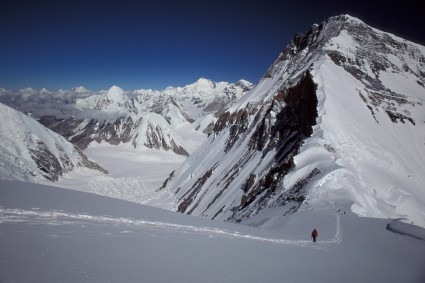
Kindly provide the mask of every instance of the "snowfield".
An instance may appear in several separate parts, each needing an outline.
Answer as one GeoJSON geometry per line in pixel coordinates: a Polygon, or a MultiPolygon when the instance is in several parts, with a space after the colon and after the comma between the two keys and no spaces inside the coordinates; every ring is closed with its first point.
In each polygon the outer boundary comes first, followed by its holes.
{"type": "Polygon", "coordinates": [[[166,209],[172,209],[175,203],[174,195],[164,190],[157,192],[170,173],[181,165],[185,158],[184,156],[178,155],[173,152],[147,148],[135,150],[130,144],[122,144],[115,146],[105,143],[98,144],[93,143],[83,152],[92,159],[98,161],[109,173],[108,175],[102,174],[92,170],[77,170],[60,178],[54,185],[57,186],[96,194],[144,204],[157,206],[166,209]]]}
{"type": "Polygon", "coordinates": [[[385,228],[391,220],[360,218],[336,204],[335,209],[317,207],[280,219],[279,225],[265,229],[219,222],[175,213],[155,208],[91,194],[41,185],[0,180],[0,281],[5,282],[415,282],[419,283],[425,281],[425,234],[423,229],[410,225],[406,227],[394,225],[397,233],[391,232],[385,228]],[[318,243],[312,243],[308,236],[315,226],[319,232],[318,243]],[[402,235],[404,231],[416,236],[402,235]]]}

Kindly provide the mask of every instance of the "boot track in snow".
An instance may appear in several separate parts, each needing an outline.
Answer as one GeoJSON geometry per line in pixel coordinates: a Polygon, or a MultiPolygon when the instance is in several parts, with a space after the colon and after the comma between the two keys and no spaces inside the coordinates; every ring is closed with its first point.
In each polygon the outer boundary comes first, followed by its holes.
{"type": "Polygon", "coordinates": [[[340,216],[336,214],[336,230],[333,238],[313,243],[308,240],[294,240],[269,238],[229,231],[218,228],[176,224],[167,222],[143,220],[120,217],[117,218],[109,216],[96,216],[85,214],[68,213],[56,210],[50,211],[42,211],[35,208],[33,210],[2,208],[0,206],[0,225],[4,223],[31,222],[31,224],[70,225],[74,224],[95,225],[118,225],[136,228],[141,228],[149,230],[161,230],[178,232],[183,233],[192,233],[212,237],[216,236],[237,239],[256,240],[254,241],[268,242],[273,244],[295,246],[323,249],[330,244],[338,244],[342,242],[342,231],[340,221],[340,216]]]}

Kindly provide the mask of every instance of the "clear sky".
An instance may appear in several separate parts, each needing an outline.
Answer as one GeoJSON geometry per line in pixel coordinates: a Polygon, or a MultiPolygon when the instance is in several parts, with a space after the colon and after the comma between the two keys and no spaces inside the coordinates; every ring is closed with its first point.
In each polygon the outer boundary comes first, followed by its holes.
{"type": "Polygon", "coordinates": [[[191,1],[149,0],[132,1],[120,0],[71,0],[39,1],[1,0],[0,5],[0,87],[14,90],[25,87],[56,89],[68,89],[81,85],[93,90],[106,89],[115,84],[127,90],[144,88],[162,89],[168,86],[182,86],[193,82],[202,76],[216,81],[234,82],[242,78],[256,83],[280,52],[289,42],[294,34],[307,31],[312,24],[321,22],[331,16],[346,13],[358,17],[374,27],[390,32],[418,43],[425,44],[424,17],[417,1],[342,1],[313,1],[299,0],[295,1],[257,0],[242,1],[222,0],[191,1]]]}

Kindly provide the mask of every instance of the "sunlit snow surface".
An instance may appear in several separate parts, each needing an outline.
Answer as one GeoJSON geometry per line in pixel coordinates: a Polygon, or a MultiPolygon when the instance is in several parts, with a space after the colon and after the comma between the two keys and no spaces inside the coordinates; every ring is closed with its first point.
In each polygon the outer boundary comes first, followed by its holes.
{"type": "Polygon", "coordinates": [[[171,209],[175,203],[173,196],[166,191],[157,192],[170,173],[181,165],[185,158],[170,151],[151,149],[146,148],[135,150],[128,144],[123,144],[116,146],[105,143],[99,144],[93,142],[85,152],[88,157],[96,160],[106,168],[110,174],[107,175],[90,170],[80,169],[61,177],[55,186],[63,187],[97,194],[139,203],[159,206],[162,208],[171,209]]]}
{"type": "MultiPolygon", "coordinates": [[[[425,163],[425,110],[423,103],[425,98],[425,88],[417,83],[417,78],[409,72],[396,72],[394,67],[401,71],[406,64],[414,68],[422,65],[406,53],[398,54],[398,58],[389,54],[387,58],[394,66],[384,71],[380,71],[379,79],[384,86],[392,91],[394,96],[404,98],[406,103],[393,103],[393,109],[412,117],[415,122],[395,122],[390,119],[385,108],[376,108],[372,118],[371,112],[363,102],[360,94],[364,95],[370,91],[365,83],[357,80],[341,67],[336,65],[328,56],[323,56],[313,68],[314,79],[318,85],[317,93],[319,101],[319,122],[309,143],[330,144],[335,152],[328,155],[335,163],[331,173],[322,180],[320,186],[316,186],[312,193],[316,195],[331,193],[336,189],[347,193],[354,202],[352,210],[360,215],[374,217],[391,218],[406,217],[413,223],[425,227],[425,211],[419,208],[425,207],[425,191],[422,187],[425,182],[424,167],[425,163]]],[[[356,56],[355,48],[360,48],[346,32],[342,31],[340,35],[330,40],[341,50],[347,49],[346,56],[356,56]]],[[[410,48],[419,54],[425,54],[425,48],[375,29],[376,34],[411,44],[410,48]]],[[[331,44],[325,49],[330,50],[337,48],[331,44]]],[[[364,68],[369,66],[367,61],[364,68]]]]}
{"type": "MultiPolygon", "coordinates": [[[[0,282],[7,282],[419,282],[425,280],[425,240],[399,234],[385,229],[390,220],[360,218],[348,212],[341,206],[305,209],[297,214],[280,219],[279,229],[266,230],[197,218],[124,201],[68,190],[34,184],[5,181],[0,182],[0,282]],[[308,236],[314,227],[319,231],[318,243],[312,243],[308,236]]],[[[418,228],[413,233],[425,238],[424,229],[418,228]]]]}

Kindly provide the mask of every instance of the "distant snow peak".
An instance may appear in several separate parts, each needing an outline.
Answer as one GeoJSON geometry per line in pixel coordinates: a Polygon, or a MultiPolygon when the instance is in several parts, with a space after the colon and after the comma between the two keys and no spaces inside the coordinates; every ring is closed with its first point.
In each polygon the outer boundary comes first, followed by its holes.
{"type": "Polygon", "coordinates": [[[202,77],[200,78],[194,83],[200,86],[209,87],[214,87],[215,83],[208,79],[202,77]]]}
{"type": "Polygon", "coordinates": [[[213,91],[216,90],[218,85],[222,85],[219,83],[217,83],[205,78],[200,78],[194,83],[183,87],[184,92],[189,93],[193,95],[202,95],[209,94],[213,91]]]}
{"type": "Polygon", "coordinates": [[[72,87],[72,91],[76,93],[85,93],[90,91],[83,86],[78,86],[73,88],[72,87]]]}
{"type": "MultiPolygon", "coordinates": [[[[121,112],[125,110],[126,98],[124,94],[124,90],[123,89],[119,87],[114,85],[106,92],[105,92],[97,102],[97,104],[95,107],[96,110],[100,110],[108,112],[121,112]]],[[[90,98],[89,96],[89,100],[91,100],[90,98]]]]}
{"type": "Polygon", "coordinates": [[[110,101],[123,102],[124,100],[124,91],[123,89],[119,87],[114,85],[115,86],[110,87],[106,94],[107,99],[110,101]]]}
{"type": "Polygon", "coordinates": [[[250,82],[246,80],[242,79],[240,80],[235,83],[235,86],[241,87],[242,89],[247,90],[251,89],[253,86],[254,85],[250,82]]]}
{"type": "Polygon", "coordinates": [[[40,91],[41,94],[52,94],[52,92],[45,88],[42,88],[40,91]]]}
{"type": "Polygon", "coordinates": [[[33,89],[34,88],[28,87],[26,88],[20,89],[19,88],[18,93],[34,93],[37,91],[33,89]]]}

